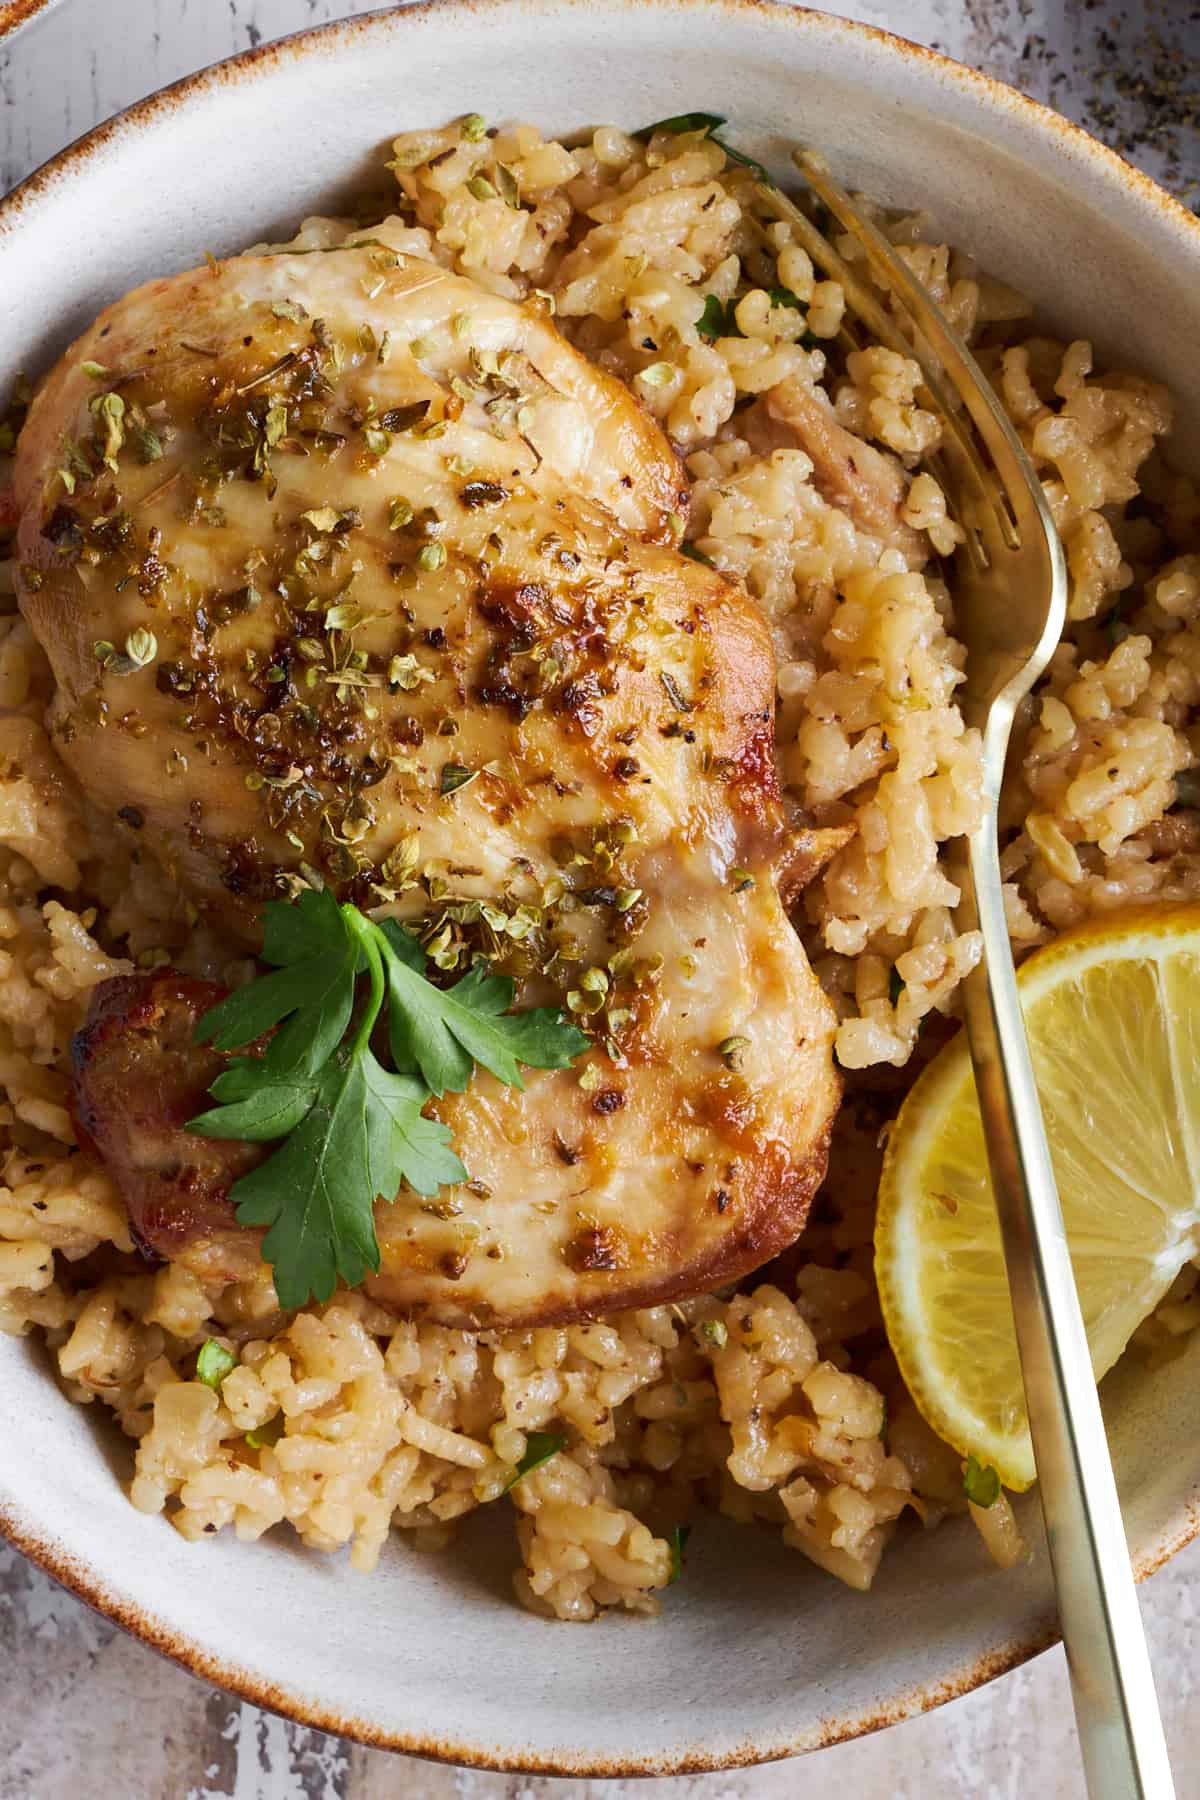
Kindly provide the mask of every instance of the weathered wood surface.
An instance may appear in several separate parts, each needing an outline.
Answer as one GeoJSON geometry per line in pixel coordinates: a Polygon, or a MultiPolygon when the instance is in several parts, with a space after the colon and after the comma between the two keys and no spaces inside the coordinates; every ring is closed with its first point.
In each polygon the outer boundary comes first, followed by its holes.
{"type": "MultiPolygon", "coordinates": [[[[820,1800],[834,1793],[875,1800],[1082,1800],[1064,1664],[1058,1651],[944,1710],[875,1737],[762,1771],[646,1783],[543,1781],[443,1769],[368,1751],[283,1722],[214,1692],[91,1614],[13,1553],[0,1548],[0,1800],[336,1800],[641,1800],[820,1800]]],[[[830,9],[890,27],[1002,77],[1087,124],[1195,204],[1200,198],[1200,6],[1179,0],[1146,5],[1080,0],[865,0],[830,9]]],[[[67,0],[0,53],[0,188],[6,188],[91,125],[138,97],[208,62],[287,32],[367,9],[333,0],[67,0]]],[[[1200,1800],[1200,1548],[1197,1544],[1152,1580],[1144,1598],[1182,1800],[1200,1800]]]]}

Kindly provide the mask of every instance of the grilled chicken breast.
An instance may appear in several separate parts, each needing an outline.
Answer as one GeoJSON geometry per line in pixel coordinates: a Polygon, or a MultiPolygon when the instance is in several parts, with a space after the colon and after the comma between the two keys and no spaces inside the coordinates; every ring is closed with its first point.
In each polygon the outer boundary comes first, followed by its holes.
{"type": "MultiPolygon", "coordinates": [[[[838,1088],[831,1057],[833,1017],[780,904],[775,873],[789,858],[773,764],[774,665],[763,621],[734,582],[677,554],[687,492],[673,452],[621,384],[575,353],[536,304],[517,306],[377,238],[323,253],[251,256],[148,285],[108,310],[54,370],[33,404],[17,455],[21,603],[58,680],[49,723],[58,749],[114,832],[137,834],[201,913],[253,948],[264,903],[317,872],[343,896],[416,922],[439,967],[452,971],[480,952],[519,980],[519,1004],[569,1001],[594,1032],[594,1049],[568,1072],[530,1072],[523,1094],[483,1076],[435,1109],[451,1125],[473,1181],[433,1204],[406,1194],[376,1209],[384,1267],[372,1290],[388,1304],[462,1325],[534,1323],[666,1297],[741,1274],[796,1237],[821,1174],[838,1088]]],[[[181,1062],[195,991],[157,986],[103,995],[81,1051],[81,1116],[118,1176],[148,1246],[237,1274],[257,1239],[234,1229],[224,1196],[232,1173],[192,1152],[179,1095],[204,1091],[209,1052],[181,1062]],[[132,1152],[118,1117],[137,1094],[138,1143],[132,1152]],[[158,1170],[153,1207],[134,1168],[158,1170]]]]}

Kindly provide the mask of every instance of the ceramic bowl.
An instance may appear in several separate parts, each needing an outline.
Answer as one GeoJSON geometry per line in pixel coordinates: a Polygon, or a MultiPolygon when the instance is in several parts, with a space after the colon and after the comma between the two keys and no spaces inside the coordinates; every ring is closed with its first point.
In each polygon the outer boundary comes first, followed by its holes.
{"type": "MultiPolygon", "coordinates": [[[[0,207],[0,370],[37,370],[108,301],[139,281],[276,234],[352,187],[393,132],[468,110],[533,120],[553,133],[608,119],[631,126],[694,107],[727,114],[733,141],[783,173],[791,140],[821,145],[845,179],[891,204],[926,207],[946,234],[1006,279],[1040,297],[1046,321],[1171,382],[1180,403],[1180,452],[1195,457],[1200,405],[1200,222],[1061,118],[974,73],[890,36],[797,8],[732,0],[444,0],[334,26],[247,54],[145,101],[58,157],[0,207]]],[[[894,1721],[980,1683],[1051,1641],[1054,1613],[1035,1501],[1022,1506],[1034,1558],[1009,1575],[992,1571],[968,1523],[904,1534],[868,1596],[852,1593],[764,1535],[710,1520],[693,1535],[685,1580],[669,1593],[659,1622],[613,1617],[585,1631],[522,1614],[510,1599],[511,1523],[477,1519],[453,1561],[417,1555],[395,1541],[370,1579],[279,1534],[251,1547],[226,1537],[197,1547],[128,1506],[128,1450],[59,1394],[35,1342],[0,1342],[0,1521],[14,1542],[99,1608],[211,1681],[332,1732],[465,1763],[573,1774],[669,1773],[776,1758],[894,1721]]],[[[1105,1386],[1132,1550],[1139,1572],[1149,1572],[1200,1529],[1200,1439],[1200,1335],[1176,1362],[1151,1374],[1126,1365],[1105,1386]]]]}

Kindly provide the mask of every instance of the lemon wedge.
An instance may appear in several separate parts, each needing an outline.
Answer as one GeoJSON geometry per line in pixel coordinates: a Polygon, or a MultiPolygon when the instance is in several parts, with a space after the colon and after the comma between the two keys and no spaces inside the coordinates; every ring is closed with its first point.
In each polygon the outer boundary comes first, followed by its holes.
{"type": "MultiPolygon", "coordinates": [[[[1068,933],[1024,962],[1018,980],[1093,1365],[1098,1380],[1118,1360],[1135,1328],[1151,1313],[1183,1266],[1200,1251],[1200,905],[1121,912],[1068,933]]],[[[880,1186],[875,1245],[877,1280],[889,1339],[913,1398],[932,1427],[956,1449],[994,1467],[1007,1487],[1025,1489],[1036,1478],[1002,1254],[965,1035],[959,1034],[928,1067],[909,1093],[890,1134],[880,1186]]]]}

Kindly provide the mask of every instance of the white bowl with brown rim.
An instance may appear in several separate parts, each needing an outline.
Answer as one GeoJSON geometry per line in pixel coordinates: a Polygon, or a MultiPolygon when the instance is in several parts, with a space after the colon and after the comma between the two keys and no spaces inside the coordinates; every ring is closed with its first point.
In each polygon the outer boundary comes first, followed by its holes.
{"type": "Polygon", "coordinates": [[[60,0],[0,0],[0,41],[11,35],[45,14],[58,4],[60,0]]]}

